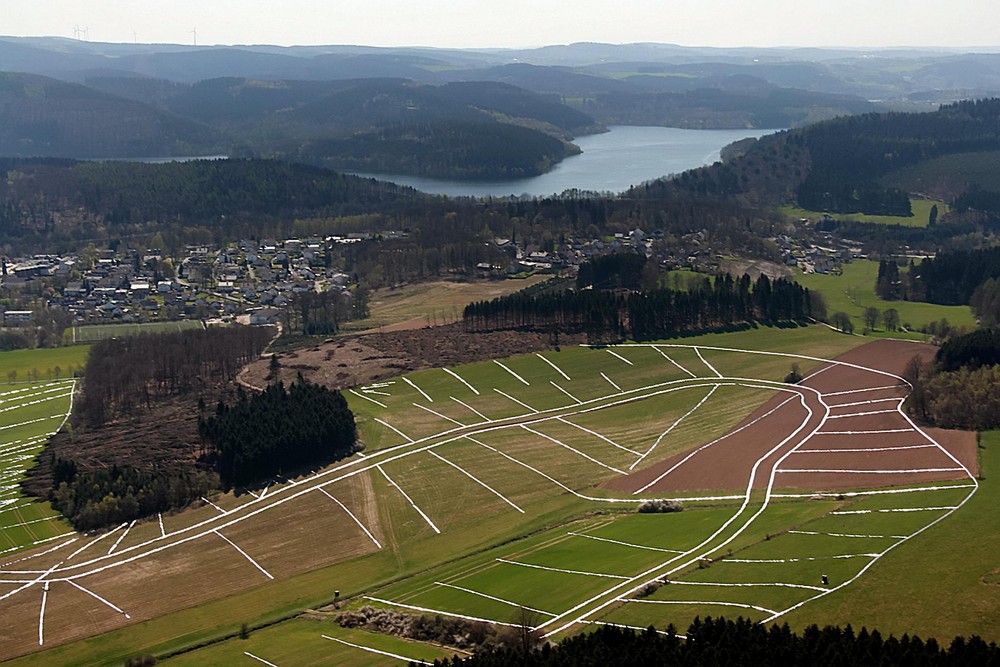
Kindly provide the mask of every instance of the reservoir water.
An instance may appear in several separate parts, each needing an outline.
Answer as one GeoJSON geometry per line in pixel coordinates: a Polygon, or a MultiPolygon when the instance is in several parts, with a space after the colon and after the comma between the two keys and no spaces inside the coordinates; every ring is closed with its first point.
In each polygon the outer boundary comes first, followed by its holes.
{"type": "Polygon", "coordinates": [[[409,186],[428,193],[452,196],[543,196],[561,193],[570,189],[604,192],[621,192],[636,184],[712,163],[718,160],[722,147],[748,137],[761,137],[777,130],[693,130],[674,128],[634,126],[612,126],[607,133],[580,137],[573,141],[584,151],[562,161],[550,172],[531,178],[503,181],[456,181],[390,174],[360,174],[409,186]]]}

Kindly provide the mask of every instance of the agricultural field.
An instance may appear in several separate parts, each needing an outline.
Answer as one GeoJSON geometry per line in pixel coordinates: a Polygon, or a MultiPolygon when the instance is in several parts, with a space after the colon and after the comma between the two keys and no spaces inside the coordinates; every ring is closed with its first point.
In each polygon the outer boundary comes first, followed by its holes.
{"type": "Polygon", "coordinates": [[[381,288],[372,292],[369,301],[370,315],[367,319],[346,323],[342,329],[345,333],[369,330],[381,330],[386,331],[419,328],[453,322],[461,320],[464,307],[471,302],[498,298],[547,280],[551,276],[535,274],[527,277],[494,281],[488,280],[469,282],[438,281],[408,285],[396,288],[381,288]]]}
{"type": "Polygon", "coordinates": [[[0,352],[0,383],[5,382],[11,384],[21,381],[30,381],[64,379],[72,378],[75,372],[83,371],[90,349],[88,344],[68,347],[45,349],[31,349],[0,352]]]}
{"type": "MultiPolygon", "coordinates": [[[[843,311],[850,315],[856,332],[861,332],[865,327],[863,314],[866,307],[873,306],[882,311],[894,307],[899,313],[900,323],[916,330],[924,327],[931,322],[946,319],[953,326],[976,328],[976,321],[969,306],[945,306],[927,303],[906,301],[884,301],[875,294],[875,285],[878,274],[878,263],[873,261],[855,261],[844,265],[842,274],[807,274],[797,271],[794,279],[808,289],[820,292],[826,300],[828,313],[843,311]]],[[[872,336],[909,337],[901,332],[886,332],[880,327],[868,334],[872,336]]]]}
{"type": "MultiPolygon", "coordinates": [[[[450,368],[430,369],[348,391],[366,449],[362,453],[297,480],[281,478],[249,493],[206,498],[200,507],[81,538],[73,549],[59,541],[16,554],[18,563],[0,564],[0,601],[7,626],[0,636],[2,655],[29,655],[11,664],[113,663],[135,653],[174,654],[176,664],[253,664],[254,657],[276,664],[337,663],[398,664],[400,659],[432,660],[448,650],[336,626],[329,605],[372,606],[517,626],[526,619],[551,639],[604,623],[685,627],[695,615],[740,615],[762,621],[784,620],[867,582],[869,571],[961,512],[979,488],[975,438],[970,434],[920,429],[900,409],[908,390],[898,374],[913,355],[934,352],[921,343],[845,337],[820,327],[718,334],[667,343],[574,347],[450,368]],[[640,504],[654,499],[681,503],[683,512],[636,513],[640,504]],[[781,381],[794,362],[806,379],[794,386],[781,381]],[[186,654],[183,650],[228,637],[234,638],[186,654]],[[251,638],[235,638],[244,623],[251,638]]],[[[964,630],[997,636],[994,616],[964,630]]]]}
{"type": "MultiPolygon", "coordinates": [[[[910,198],[913,215],[909,217],[882,215],[871,215],[859,213],[843,214],[831,214],[835,220],[851,220],[863,223],[890,225],[898,225],[906,227],[927,227],[932,207],[937,206],[939,218],[950,210],[948,204],[925,199],[910,198]]],[[[821,219],[824,214],[823,212],[812,211],[792,206],[784,206],[779,210],[787,216],[798,219],[807,218],[815,221],[821,219]]]]}
{"type": "Polygon", "coordinates": [[[145,333],[167,333],[191,329],[204,329],[204,324],[198,320],[181,320],[168,322],[128,323],[102,324],[77,326],[67,329],[64,335],[64,343],[68,344],[90,343],[109,338],[134,335],[145,333]]]}

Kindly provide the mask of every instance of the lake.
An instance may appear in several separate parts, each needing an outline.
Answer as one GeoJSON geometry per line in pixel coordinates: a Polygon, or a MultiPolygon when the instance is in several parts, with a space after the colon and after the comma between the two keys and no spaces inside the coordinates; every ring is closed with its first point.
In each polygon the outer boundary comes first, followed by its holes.
{"type": "Polygon", "coordinates": [[[719,161],[720,150],[727,145],[747,137],[760,137],[778,130],[693,130],[674,128],[634,126],[612,126],[607,133],[579,137],[574,141],[584,152],[561,161],[551,172],[535,177],[504,181],[455,181],[414,176],[364,173],[359,175],[391,181],[429,193],[453,196],[517,196],[525,194],[535,196],[558,194],[570,189],[606,192],[621,192],[636,184],[719,161]]]}

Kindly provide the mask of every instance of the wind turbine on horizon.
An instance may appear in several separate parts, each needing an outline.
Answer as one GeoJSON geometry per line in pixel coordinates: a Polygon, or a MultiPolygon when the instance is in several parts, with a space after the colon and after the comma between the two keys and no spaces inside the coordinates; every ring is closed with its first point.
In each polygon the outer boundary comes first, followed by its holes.
{"type": "Polygon", "coordinates": [[[197,28],[195,27],[191,32],[193,36],[193,42],[194,46],[197,46],[197,28]]]}

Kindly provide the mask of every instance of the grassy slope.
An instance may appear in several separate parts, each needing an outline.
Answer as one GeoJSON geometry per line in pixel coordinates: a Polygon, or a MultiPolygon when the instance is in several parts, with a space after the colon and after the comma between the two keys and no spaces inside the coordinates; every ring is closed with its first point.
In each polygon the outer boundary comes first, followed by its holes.
{"type": "Polygon", "coordinates": [[[77,346],[47,349],[35,349],[0,352],[0,382],[6,382],[9,370],[16,370],[18,380],[27,380],[32,370],[37,370],[40,378],[48,378],[48,369],[53,369],[53,377],[67,378],[72,376],[71,369],[81,368],[85,365],[90,346],[83,345],[77,346]],[[56,366],[60,367],[60,374],[56,377],[54,370],[56,366]]]}
{"type": "Polygon", "coordinates": [[[788,620],[795,628],[814,623],[877,627],[883,634],[907,632],[946,641],[959,634],[979,633],[988,641],[1000,640],[1000,586],[984,583],[984,579],[1000,571],[1000,470],[1000,431],[984,433],[982,454],[983,478],[979,491],[960,511],[925,532],[921,538],[898,547],[872,568],[863,585],[847,587],[790,616],[788,620]]]}
{"type": "MultiPolygon", "coordinates": [[[[842,311],[851,315],[857,333],[864,329],[863,311],[867,306],[874,306],[882,310],[894,307],[899,313],[901,323],[918,329],[936,320],[947,319],[952,325],[974,327],[976,323],[970,308],[966,306],[943,306],[919,302],[899,301],[888,302],[877,297],[874,290],[878,272],[878,263],[871,261],[856,261],[843,266],[843,274],[839,276],[831,274],[804,274],[797,272],[795,279],[805,287],[821,292],[827,301],[828,313],[842,311]]],[[[880,336],[902,337],[900,333],[877,330],[871,335],[880,336]]]]}
{"type": "MultiPolygon", "coordinates": [[[[931,209],[934,205],[938,205],[939,217],[950,211],[948,205],[944,203],[921,199],[911,199],[911,204],[913,216],[909,217],[878,215],[870,215],[858,213],[850,214],[835,214],[831,216],[838,220],[853,220],[858,222],[891,225],[898,225],[910,227],[926,227],[928,223],[931,209]]],[[[822,212],[812,211],[792,206],[781,207],[781,212],[790,217],[817,219],[823,216],[822,212]]]]}

